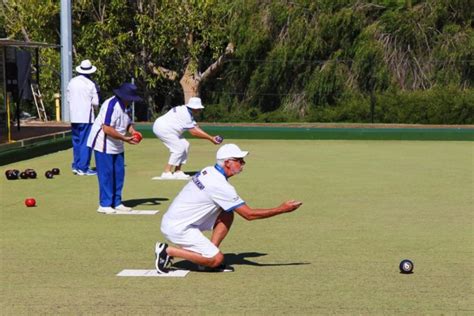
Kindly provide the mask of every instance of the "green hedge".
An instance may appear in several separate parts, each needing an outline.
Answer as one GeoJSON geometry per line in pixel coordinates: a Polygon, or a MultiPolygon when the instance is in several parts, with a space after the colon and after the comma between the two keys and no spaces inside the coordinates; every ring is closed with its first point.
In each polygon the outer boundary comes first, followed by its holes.
{"type": "MultiPolygon", "coordinates": [[[[448,88],[435,88],[423,91],[394,91],[375,94],[374,123],[434,124],[474,124],[474,89],[461,90],[456,88],[446,87],[448,88]]],[[[317,106],[312,104],[304,115],[297,116],[296,112],[288,113],[282,110],[264,113],[255,107],[232,108],[221,104],[208,105],[202,114],[200,120],[210,122],[337,122],[371,123],[372,119],[370,96],[354,93],[341,97],[336,105],[317,106]]]]}

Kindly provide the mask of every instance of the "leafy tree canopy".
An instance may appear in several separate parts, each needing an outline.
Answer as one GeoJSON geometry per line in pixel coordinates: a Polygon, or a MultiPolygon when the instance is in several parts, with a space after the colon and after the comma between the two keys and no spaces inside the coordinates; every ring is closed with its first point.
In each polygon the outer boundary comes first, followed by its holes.
{"type": "MultiPolygon", "coordinates": [[[[470,0],[375,0],[371,1],[349,0],[286,0],[282,1],[214,0],[133,0],[72,0],[73,55],[75,64],[88,57],[98,68],[96,78],[104,94],[108,94],[115,86],[134,77],[145,97],[149,119],[167,107],[182,103],[191,93],[201,95],[207,104],[225,105],[227,113],[242,113],[241,119],[252,119],[262,114],[283,111],[287,118],[304,119],[310,117],[312,112],[341,106],[349,98],[364,98],[368,95],[380,95],[386,92],[405,92],[424,91],[446,86],[471,91],[474,81],[474,44],[473,21],[474,3],[470,0]]],[[[10,38],[59,43],[59,2],[50,0],[17,0],[1,2],[0,31],[10,38]]],[[[59,51],[46,49],[42,56],[42,64],[48,66],[42,73],[43,86],[52,94],[59,88],[59,51]]]]}

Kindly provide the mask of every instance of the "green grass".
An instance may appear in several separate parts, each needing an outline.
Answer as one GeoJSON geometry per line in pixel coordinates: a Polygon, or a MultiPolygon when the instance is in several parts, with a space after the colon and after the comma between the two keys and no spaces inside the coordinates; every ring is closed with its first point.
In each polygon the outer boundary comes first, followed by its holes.
{"type": "MultiPolygon", "coordinates": [[[[237,216],[231,231],[221,247],[228,261],[234,265],[236,272],[216,274],[191,272],[186,278],[122,278],[114,276],[123,269],[153,269],[154,243],[163,238],[160,232],[160,219],[184,182],[150,181],[151,177],[160,174],[169,154],[157,139],[145,139],[139,146],[127,146],[124,203],[140,209],[160,209],[157,216],[110,216],[97,214],[98,192],[96,177],[77,177],[70,173],[70,150],[4,166],[2,170],[35,168],[40,177],[35,180],[8,181],[1,176],[1,302],[0,309],[4,315],[35,314],[392,314],[472,314],[474,310],[473,285],[474,266],[473,245],[473,142],[365,141],[328,141],[236,140],[242,148],[251,152],[243,173],[230,180],[251,207],[272,207],[287,199],[300,199],[305,204],[296,212],[264,220],[248,222],[237,216]],[[398,272],[398,263],[405,258],[413,259],[415,266],[413,275],[403,275],[398,272]],[[59,166],[63,174],[51,180],[44,178],[44,170],[59,166]],[[22,202],[29,196],[36,198],[38,207],[26,208],[22,202]]],[[[217,147],[201,140],[191,140],[191,152],[186,171],[195,171],[213,163],[217,147]]]]}

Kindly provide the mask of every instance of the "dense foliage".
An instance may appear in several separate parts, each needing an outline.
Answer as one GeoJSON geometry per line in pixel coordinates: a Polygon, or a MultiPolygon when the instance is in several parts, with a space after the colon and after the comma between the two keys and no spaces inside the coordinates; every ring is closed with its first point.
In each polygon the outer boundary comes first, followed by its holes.
{"type": "MultiPolygon", "coordinates": [[[[203,71],[221,55],[229,42],[234,43],[236,49],[232,59],[227,60],[217,76],[205,82],[199,91],[206,105],[202,119],[209,121],[311,121],[465,124],[474,122],[474,42],[473,21],[474,3],[470,0],[397,1],[393,0],[310,0],[278,1],[254,0],[192,0],[188,1],[170,0],[163,1],[143,0],[82,0],[73,2],[73,39],[75,65],[85,58],[91,59],[99,68],[96,78],[105,95],[123,81],[134,77],[147,100],[138,113],[141,119],[151,119],[166,108],[183,102],[183,92],[178,83],[191,59],[196,72],[203,71]],[[149,63],[171,69],[179,75],[172,81],[151,71],[149,63]]],[[[16,0],[3,2],[3,10],[4,32],[11,38],[59,43],[59,3],[49,0],[16,0]]],[[[49,66],[42,74],[43,85],[52,93],[58,90],[59,51],[44,50],[42,63],[49,66]]]]}

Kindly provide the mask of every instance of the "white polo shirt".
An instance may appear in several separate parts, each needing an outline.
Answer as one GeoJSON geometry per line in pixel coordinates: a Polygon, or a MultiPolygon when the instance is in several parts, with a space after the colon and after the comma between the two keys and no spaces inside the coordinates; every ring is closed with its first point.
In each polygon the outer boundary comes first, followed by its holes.
{"type": "Polygon", "coordinates": [[[221,210],[231,212],[236,208],[246,203],[240,198],[235,189],[227,180],[224,174],[223,168],[217,165],[206,167],[200,172],[193,176],[191,180],[187,183],[172,203],[162,219],[162,230],[169,231],[184,231],[188,226],[198,227],[201,231],[208,230],[212,230],[215,221],[221,210]]]}
{"type": "Polygon", "coordinates": [[[87,142],[87,146],[95,150],[109,154],[119,154],[124,152],[124,145],[122,140],[113,138],[105,134],[101,126],[104,125],[112,127],[121,134],[125,135],[129,126],[132,122],[128,112],[124,105],[120,101],[119,99],[114,96],[105,101],[102,105],[99,113],[93,125],[87,142]]]}
{"type": "Polygon", "coordinates": [[[70,110],[70,119],[71,123],[92,123],[94,120],[94,112],[93,107],[98,107],[99,101],[98,93],[94,82],[85,76],[83,75],[78,75],[70,80],[67,87],[66,97],[70,110]]]}
{"type": "Polygon", "coordinates": [[[170,133],[179,136],[183,134],[185,130],[194,128],[197,124],[194,119],[189,108],[184,105],[174,107],[165,114],[161,116],[155,121],[153,129],[158,129],[161,134],[165,134],[170,133]]]}

